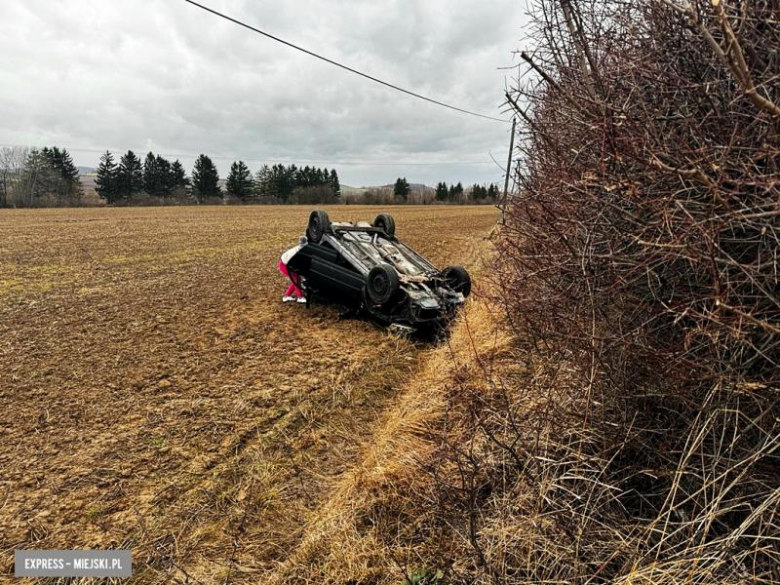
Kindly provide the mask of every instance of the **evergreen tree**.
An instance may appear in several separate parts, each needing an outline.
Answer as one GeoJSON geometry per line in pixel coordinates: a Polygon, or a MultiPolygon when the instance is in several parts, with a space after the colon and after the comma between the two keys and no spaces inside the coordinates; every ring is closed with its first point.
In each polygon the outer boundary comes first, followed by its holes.
{"type": "Polygon", "coordinates": [[[304,187],[308,186],[308,178],[309,168],[307,165],[305,168],[299,169],[295,172],[294,183],[295,187],[304,187]]]}
{"type": "Polygon", "coordinates": [[[394,186],[394,197],[402,202],[406,202],[408,196],[411,192],[411,189],[406,179],[407,178],[398,178],[394,186]]]}
{"type": "Polygon", "coordinates": [[[118,176],[117,181],[119,198],[130,199],[134,194],[143,190],[144,183],[143,178],[143,168],[140,160],[133,151],[129,150],[126,154],[121,157],[118,172],[118,176]]]}
{"type": "Polygon", "coordinates": [[[173,176],[172,165],[167,159],[159,155],[155,156],[152,152],[149,152],[145,159],[143,167],[143,187],[147,194],[159,197],[165,197],[169,195],[177,185],[175,177],[173,176]]]}
{"type": "Polygon", "coordinates": [[[258,170],[253,180],[253,195],[255,199],[263,201],[270,199],[269,190],[269,186],[270,170],[268,165],[263,165],[260,170],[258,170]]]}
{"type": "Polygon", "coordinates": [[[157,181],[156,185],[157,189],[157,195],[163,197],[169,196],[175,187],[174,179],[172,171],[172,165],[168,160],[159,155],[155,158],[155,162],[157,173],[157,181]]]}
{"type": "Polygon", "coordinates": [[[252,182],[250,170],[242,160],[232,163],[229,175],[226,182],[226,189],[228,193],[242,201],[247,201],[252,196],[252,182]]]}
{"type": "Polygon", "coordinates": [[[446,201],[448,198],[448,190],[447,186],[445,182],[438,182],[435,193],[435,199],[438,201],[446,201]]]}
{"type": "Polygon", "coordinates": [[[487,189],[483,186],[478,184],[474,184],[471,189],[471,197],[472,201],[479,203],[485,200],[488,193],[487,189]]]}
{"type": "Polygon", "coordinates": [[[181,162],[177,159],[171,166],[171,182],[174,189],[181,188],[185,188],[189,184],[189,180],[187,179],[185,170],[181,162]]]}
{"type": "Polygon", "coordinates": [[[341,190],[339,178],[336,170],[332,169],[330,172],[329,181],[329,186],[331,187],[334,196],[337,201],[341,195],[341,190]]]}
{"type": "Polygon", "coordinates": [[[119,197],[119,187],[118,182],[119,170],[117,165],[111,152],[107,151],[101,156],[99,165],[97,169],[96,188],[97,193],[109,204],[115,203],[119,197]]]}
{"type": "Polygon", "coordinates": [[[199,202],[209,197],[221,197],[221,190],[219,186],[219,175],[215,165],[208,156],[201,154],[196,160],[192,175],[192,181],[194,193],[196,198],[199,202]]]}
{"type": "Polygon", "coordinates": [[[330,175],[328,179],[328,185],[333,192],[333,197],[338,201],[341,196],[341,183],[339,180],[339,175],[336,171],[336,169],[332,169],[330,172],[330,175]]]}
{"type": "Polygon", "coordinates": [[[58,152],[57,147],[50,148],[45,146],[40,150],[40,155],[42,156],[43,160],[49,163],[53,163],[53,161],[57,158],[58,152]]]}
{"type": "Polygon", "coordinates": [[[61,150],[57,147],[48,148],[44,146],[41,153],[48,167],[53,170],[52,179],[46,186],[46,191],[53,194],[62,202],[74,202],[79,201],[83,192],[83,188],[80,181],[78,170],[75,165],[70,154],[65,148],[61,150]]]}
{"type": "Polygon", "coordinates": [[[151,151],[146,156],[143,166],[143,181],[144,189],[148,195],[155,195],[155,196],[159,194],[159,186],[160,180],[157,164],[157,159],[151,151]]]}
{"type": "Polygon", "coordinates": [[[268,196],[281,202],[286,203],[290,197],[295,187],[294,182],[294,178],[298,168],[294,165],[287,167],[281,164],[278,164],[271,167],[268,182],[268,196]]]}
{"type": "Polygon", "coordinates": [[[288,198],[296,186],[295,179],[296,176],[299,175],[299,170],[297,166],[293,164],[287,170],[285,167],[284,176],[284,184],[288,192],[288,198]]]}
{"type": "Polygon", "coordinates": [[[455,188],[455,199],[456,201],[460,201],[460,199],[464,192],[464,190],[463,186],[461,182],[458,182],[455,188]]]}
{"type": "Polygon", "coordinates": [[[498,187],[491,183],[488,189],[487,193],[487,197],[489,200],[494,202],[498,200],[498,193],[499,195],[498,187]]]}
{"type": "Polygon", "coordinates": [[[58,153],[48,147],[43,147],[38,154],[40,156],[36,161],[36,166],[41,172],[38,173],[37,180],[35,184],[35,198],[50,196],[59,197],[62,190],[61,180],[57,166],[58,153]]]}
{"type": "Polygon", "coordinates": [[[266,174],[263,181],[264,195],[270,201],[278,202],[281,198],[280,189],[280,185],[282,182],[282,176],[281,171],[282,165],[277,164],[266,168],[266,174]]]}
{"type": "Polygon", "coordinates": [[[70,154],[66,149],[62,149],[59,161],[58,168],[60,174],[67,186],[68,191],[67,193],[68,197],[80,199],[83,191],[79,176],[79,172],[70,154]]]}
{"type": "Polygon", "coordinates": [[[451,186],[448,193],[448,197],[451,202],[458,202],[464,190],[461,182],[458,182],[457,185],[451,186]]]}

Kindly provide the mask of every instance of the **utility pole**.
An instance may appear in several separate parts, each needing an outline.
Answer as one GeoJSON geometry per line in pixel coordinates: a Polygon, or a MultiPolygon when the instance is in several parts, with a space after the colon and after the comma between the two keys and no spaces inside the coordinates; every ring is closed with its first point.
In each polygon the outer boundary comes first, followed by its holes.
{"type": "Polygon", "coordinates": [[[510,138],[510,145],[506,170],[504,190],[501,207],[502,211],[502,224],[505,225],[506,217],[506,209],[508,201],[508,190],[510,173],[511,171],[512,159],[516,126],[516,117],[513,117],[512,124],[512,128],[510,138]]]}

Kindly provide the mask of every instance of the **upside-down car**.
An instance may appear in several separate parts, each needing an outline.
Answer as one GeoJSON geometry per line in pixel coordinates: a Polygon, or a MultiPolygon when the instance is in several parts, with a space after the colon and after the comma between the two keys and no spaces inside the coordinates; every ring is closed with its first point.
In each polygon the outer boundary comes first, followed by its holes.
{"type": "Polygon", "coordinates": [[[352,309],[364,311],[380,322],[414,330],[427,329],[445,325],[471,292],[471,278],[462,266],[452,266],[440,270],[397,238],[394,219],[389,214],[381,214],[372,222],[331,222],[326,211],[315,210],[310,215],[306,232],[308,243],[290,260],[289,269],[303,277],[303,287],[309,297],[319,297],[352,309]]]}

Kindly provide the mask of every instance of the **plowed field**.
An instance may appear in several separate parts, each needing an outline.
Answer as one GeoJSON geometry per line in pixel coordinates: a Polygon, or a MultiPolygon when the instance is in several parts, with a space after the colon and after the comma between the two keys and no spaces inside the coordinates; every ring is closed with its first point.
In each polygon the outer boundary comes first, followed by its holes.
{"type": "MultiPolygon", "coordinates": [[[[396,389],[419,369],[429,348],[395,336],[365,321],[339,321],[334,307],[280,304],[287,283],[274,264],[283,250],[297,243],[310,209],[301,207],[170,208],[0,211],[0,580],[13,572],[13,550],[20,548],[132,548],[136,582],[262,582],[298,543],[308,517],[356,455],[360,443],[396,389]]],[[[392,208],[399,236],[441,267],[454,263],[475,269],[482,243],[498,217],[491,207],[392,208]]],[[[337,207],[328,209],[332,220],[373,219],[379,208],[337,207]]]]}

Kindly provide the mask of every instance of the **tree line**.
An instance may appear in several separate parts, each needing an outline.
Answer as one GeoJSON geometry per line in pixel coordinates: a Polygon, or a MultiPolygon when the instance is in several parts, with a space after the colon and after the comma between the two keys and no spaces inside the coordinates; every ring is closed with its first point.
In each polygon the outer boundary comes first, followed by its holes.
{"type": "Polygon", "coordinates": [[[435,188],[419,185],[412,187],[405,177],[399,177],[391,188],[373,188],[368,190],[359,197],[346,202],[351,203],[380,204],[427,204],[436,203],[459,204],[494,204],[499,200],[500,192],[497,186],[491,183],[487,186],[476,184],[465,188],[461,182],[448,186],[446,182],[439,182],[435,188]]]}
{"type": "Polygon", "coordinates": [[[184,195],[189,182],[182,164],[178,159],[172,163],[163,157],[149,152],[143,163],[133,151],[129,151],[116,162],[112,153],[108,151],[102,155],[97,170],[96,191],[109,205],[131,200],[134,196],[143,192],[149,196],[165,198],[175,194],[184,195]]]}
{"type": "MultiPolygon", "coordinates": [[[[461,203],[466,195],[463,185],[459,182],[455,185],[447,186],[447,182],[441,182],[437,184],[435,191],[435,199],[440,202],[461,203]]],[[[468,196],[469,202],[476,203],[496,203],[499,198],[499,190],[497,186],[491,183],[487,188],[483,185],[475,184],[469,189],[468,196]]]]}
{"type": "MultiPolygon", "coordinates": [[[[153,205],[171,203],[184,204],[189,203],[362,204],[494,203],[498,198],[498,188],[492,184],[487,187],[477,184],[465,190],[460,182],[448,187],[446,183],[439,183],[435,189],[422,185],[410,185],[405,177],[399,177],[393,186],[367,189],[351,189],[348,195],[344,195],[336,169],[281,164],[263,165],[254,175],[242,160],[233,162],[226,180],[221,182],[218,170],[211,158],[204,154],[198,155],[190,177],[181,162],[149,151],[143,159],[130,150],[118,158],[108,150],[102,155],[96,171],[95,191],[108,205],[153,205]]],[[[67,149],[55,147],[34,148],[6,147],[0,149],[0,205],[20,207],[81,205],[84,192],[78,169],[67,149]]]]}
{"type": "Polygon", "coordinates": [[[180,199],[190,197],[199,203],[228,198],[243,203],[335,203],[339,200],[341,189],[337,171],[306,166],[301,168],[294,165],[265,165],[253,176],[247,165],[241,160],[233,162],[223,188],[217,168],[211,158],[203,154],[199,155],[195,162],[191,178],[187,177],[179,160],[171,162],[159,155],[149,152],[143,162],[132,151],[128,151],[117,164],[111,152],[106,152],[101,158],[97,171],[96,192],[110,204],[127,203],[144,196],[161,198],[176,197],[180,199]]]}

